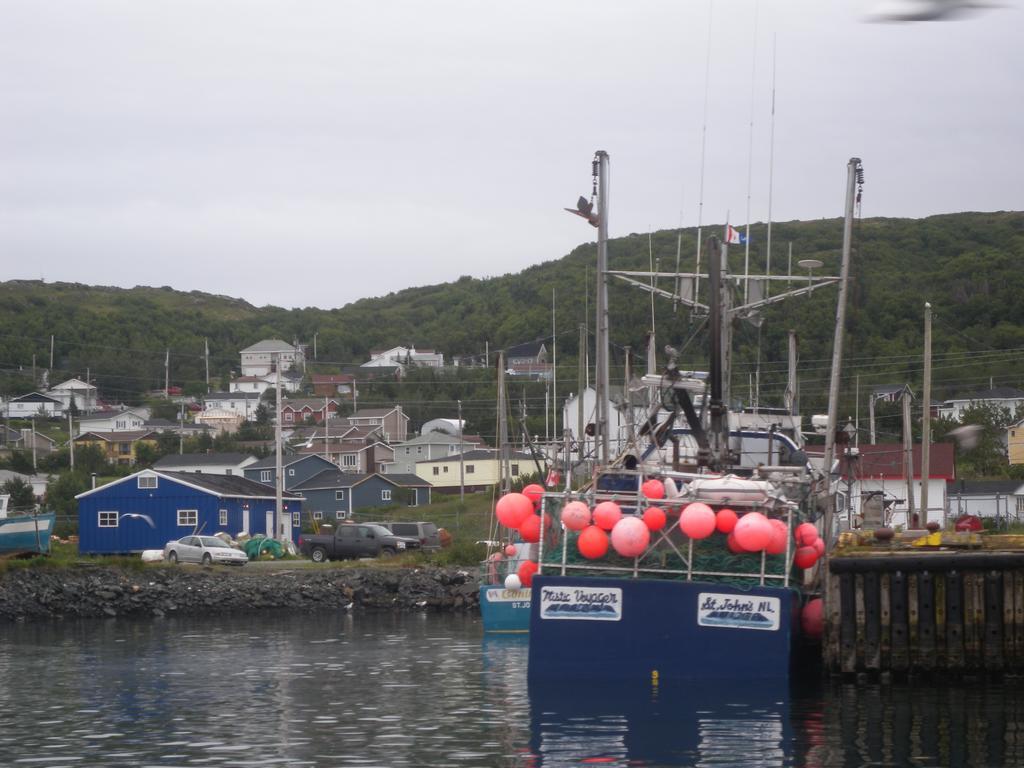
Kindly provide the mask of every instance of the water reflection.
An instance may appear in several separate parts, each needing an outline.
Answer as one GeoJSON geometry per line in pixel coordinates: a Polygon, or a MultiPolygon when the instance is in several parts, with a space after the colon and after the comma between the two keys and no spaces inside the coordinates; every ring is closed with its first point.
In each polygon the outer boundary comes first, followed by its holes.
{"type": "Polygon", "coordinates": [[[701,685],[678,690],[526,687],[527,638],[483,638],[477,619],[451,616],[339,615],[7,625],[0,630],[0,764],[19,766],[101,765],[106,766],[506,766],[513,768],[602,765],[636,768],[650,766],[1014,766],[1024,765],[1024,690],[1013,683],[903,684],[799,682],[791,686],[701,685]]]}

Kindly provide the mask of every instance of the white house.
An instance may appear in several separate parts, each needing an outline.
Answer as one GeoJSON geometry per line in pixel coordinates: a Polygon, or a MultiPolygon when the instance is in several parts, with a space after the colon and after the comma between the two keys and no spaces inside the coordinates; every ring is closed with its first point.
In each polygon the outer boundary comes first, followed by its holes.
{"type": "Polygon", "coordinates": [[[9,418],[57,417],[63,416],[64,407],[60,400],[38,392],[33,392],[8,400],[5,406],[5,415],[9,418]]]}
{"type": "Polygon", "coordinates": [[[982,405],[1007,409],[1012,416],[1018,407],[1024,404],[1024,391],[1012,387],[1000,386],[946,400],[938,410],[938,416],[960,422],[964,411],[971,406],[982,405]]]}
{"type": "Polygon", "coordinates": [[[202,453],[198,454],[170,454],[161,458],[153,466],[154,470],[230,476],[244,477],[244,468],[256,463],[258,459],[251,455],[239,453],[202,453]]]}
{"type": "Polygon", "coordinates": [[[1024,518],[1024,483],[1018,480],[959,480],[948,483],[947,492],[950,519],[954,520],[962,515],[972,515],[982,518],[996,518],[1012,522],[1018,522],[1024,518]]]}
{"type": "Polygon", "coordinates": [[[239,414],[247,421],[254,421],[256,411],[260,403],[260,394],[253,392],[217,392],[208,394],[205,398],[204,412],[217,411],[227,411],[239,414]]]}
{"type": "Polygon", "coordinates": [[[76,427],[76,436],[91,432],[116,432],[137,431],[145,428],[149,413],[147,409],[132,409],[110,409],[97,411],[77,420],[76,427]]]}
{"type": "Polygon", "coordinates": [[[266,339],[240,351],[242,376],[264,376],[273,372],[275,368],[275,361],[279,363],[282,371],[292,369],[303,370],[305,365],[304,349],[300,346],[294,346],[278,339],[266,339]]]}
{"type": "MultiPolygon", "coordinates": [[[[232,380],[229,385],[229,392],[253,392],[262,395],[266,390],[276,388],[276,373],[272,372],[261,376],[240,376],[232,380]]],[[[303,375],[292,369],[281,372],[281,386],[283,391],[290,393],[298,392],[302,390],[303,375]]]]}
{"type": "Polygon", "coordinates": [[[413,365],[437,368],[444,367],[443,354],[430,349],[418,350],[414,347],[406,347],[400,345],[387,350],[371,350],[370,360],[359,366],[363,368],[386,367],[397,367],[403,369],[408,365],[413,365]]]}
{"type": "Polygon", "coordinates": [[[60,401],[64,409],[68,409],[73,399],[78,412],[87,413],[98,410],[97,397],[97,390],[95,386],[76,378],[72,378],[54,386],[46,392],[48,396],[60,401]]]}
{"type": "Polygon", "coordinates": [[[207,409],[195,415],[194,420],[197,425],[204,425],[210,427],[215,434],[230,434],[236,432],[245,420],[245,416],[239,412],[222,409],[207,409]]]}

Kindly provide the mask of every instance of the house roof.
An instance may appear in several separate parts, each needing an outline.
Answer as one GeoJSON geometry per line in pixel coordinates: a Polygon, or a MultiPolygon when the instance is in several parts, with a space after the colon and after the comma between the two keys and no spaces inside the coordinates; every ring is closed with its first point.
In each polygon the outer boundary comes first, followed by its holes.
{"type": "Polygon", "coordinates": [[[284,341],[277,339],[264,339],[246,348],[241,350],[241,353],[276,352],[295,352],[296,348],[284,341]]]}
{"type": "Polygon", "coordinates": [[[215,392],[207,394],[204,399],[207,401],[211,400],[230,399],[236,399],[257,400],[261,397],[261,393],[236,391],[234,392],[215,392]]]}
{"type": "Polygon", "coordinates": [[[507,347],[505,351],[506,355],[506,359],[514,357],[529,357],[536,358],[545,347],[544,341],[533,341],[507,347]]]}
{"type": "Polygon", "coordinates": [[[300,491],[339,488],[349,488],[360,484],[376,476],[397,487],[431,487],[430,483],[415,475],[401,474],[388,475],[377,473],[363,474],[347,473],[337,469],[329,469],[319,473],[299,484],[293,486],[293,490],[300,491]]]}
{"type": "Polygon", "coordinates": [[[128,409],[102,409],[80,417],[78,423],[97,420],[104,420],[130,414],[135,416],[141,419],[145,418],[143,413],[130,408],[128,409]]]}
{"type": "MultiPolygon", "coordinates": [[[[904,451],[901,443],[882,443],[874,445],[859,445],[859,462],[853,469],[853,476],[862,479],[897,479],[904,478],[904,451]]],[[[929,479],[955,480],[955,460],[954,445],[950,443],[933,443],[930,447],[930,464],[929,479]]],[[[921,479],[921,444],[915,444],[912,449],[914,478],[921,479]]],[[[843,475],[850,474],[849,460],[845,453],[840,456],[840,470],[843,475]]],[[[809,446],[805,449],[808,455],[823,456],[823,446],[809,446]]]]}
{"type": "Polygon", "coordinates": [[[172,454],[162,457],[152,466],[159,470],[172,470],[176,467],[185,466],[205,466],[238,465],[247,460],[256,458],[249,454],[241,453],[191,453],[187,454],[172,454]]]}
{"type": "MultiPolygon", "coordinates": [[[[383,417],[399,409],[399,406],[394,406],[390,408],[372,409],[361,409],[355,412],[348,417],[349,419],[372,418],[383,417]]],[[[400,413],[403,417],[408,418],[404,413],[400,413]]]]}
{"type": "MultiPolygon", "coordinates": [[[[322,411],[325,406],[325,398],[302,398],[282,399],[282,409],[290,407],[294,410],[299,410],[305,407],[308,407],[315,411],[322,411]]],[[[327,397],[328,402],[338,405],[338,401],[327,397]]]]}
{"type": "Polygon", "coordinates": [[[11,398],[9,402],[48,402],[56,404],[60,404],[62,402],[39,392],[32,392],[20,396],[11,398]]]}
{"type": "MultiPolygon", "coordinates": [[[[276,499],[274,490],[265,484],[234,475],[229,476],[191,473],[147,469],[79,494],[75,498],[80,499],[120,484],[133,480],[141,475],[162,477],[189,487],[208,492],[221,497],[251,498],[258,499],[276,499]]],[[[292,492],[284,491],[281,496],[286,499],[301,499],[301,496],[292,492]]]]}
{"type": "Polygon", "coordinates": [[[50,388],[51,390],[81,390],[81,389],[96,390],[95,386],[76,378],[72,378],[50,388]]]}
{"type": "Polygon", "coordinates": [[[76,442],[89,439],[97,439],[109,442],[134,442],[143,439],[158,439],[158,433],[151,430],[133,430],[129,431],[112,432],[92,431],[88,431],[83,433],[75,438],[76,442]]]}
{"type": "MultiPolygon", "coordinates": [[[[500,459],[500,452],[496,449],[473,449],[461,454],[463,461],[472,460],[495,460],[500,459]]],[[[459,460],[460,456],[458,453],[437,459],[418,461],[417,465],[422,464],[441,463],[459,460]]],[[[509,458],[516,461],[531,460],[534,457],[527,453],[518,451],[513,451],[509,458]]]]}
{"type": "Polygon", "coordinates": [[[1024,399],[1024,391],[1012,387],[1004,386],[1000,386],[973,393],[952,398],[946,402],[965,402],[1006,399],[1024,399]]]}
{"type": "Polygon", "coordinates": [[[1024,490],[1024,484],[1019,480],[956,480],[947,482],[947,495],[952,496],[960,495],[981,496],[1000,494],[1005,495],[1016,495],[1024,490]]]}
{"type": "Polygon", "coordinates": [[[312,384],[333,384],[352,383],[355,379],[354,375],[348,374],[312,374],[312,384]]]}
{"type": "MultiPolygon", "coordinates": [[[[282,458],[282,467],[286,467],[297,462],[313,458],[319,458],[323,461],[327,461],[314,454],[285,454],[282,458]]],[[[276,469],[276,457],[271,455],[245,467],[246,470],[261,469],[276,469]]]]}

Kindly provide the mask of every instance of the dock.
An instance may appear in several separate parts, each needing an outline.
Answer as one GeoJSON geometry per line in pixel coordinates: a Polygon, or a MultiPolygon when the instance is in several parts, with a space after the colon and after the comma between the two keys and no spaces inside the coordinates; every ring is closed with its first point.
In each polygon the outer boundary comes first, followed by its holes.
{"type": "Polygon", "coordinates": [[[824,656],[826,669],[834,673],[898,673],[1024,674],[1024,537],[918,531],[888,542],[871,541],[869,534],[844,534],[828,562],[824,656]]]}

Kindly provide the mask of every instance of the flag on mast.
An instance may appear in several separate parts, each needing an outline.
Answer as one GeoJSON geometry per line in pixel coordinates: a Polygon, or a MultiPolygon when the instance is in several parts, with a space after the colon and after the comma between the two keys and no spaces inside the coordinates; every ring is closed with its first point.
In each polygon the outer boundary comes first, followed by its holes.
{"type": "Polygon", "coordinates": [[[726,244],[746,244],[747,240],[746,236],[738,230],[728,224],[726,225],[725,240],[726,244]]]}

